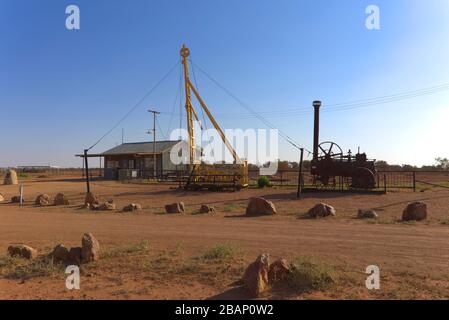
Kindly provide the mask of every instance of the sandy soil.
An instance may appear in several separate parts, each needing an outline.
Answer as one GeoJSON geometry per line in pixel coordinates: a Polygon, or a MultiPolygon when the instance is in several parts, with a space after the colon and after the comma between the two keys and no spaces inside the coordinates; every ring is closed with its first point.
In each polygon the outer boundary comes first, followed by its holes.
{"type": "MultiPolygon", "coordinates": [[[[25,183],[25,206],[0,202],[0,253],[4,253],[9,244],[24,243],[45,252],[58,243],[63,243],[67,246],[78,246],[83,233],[92,232],[104,247],[113,247],[145,240],[151,245],[151,253],[144,256],[123,258],[129,262],[155,258],[182,245],[182,258],[196,255],[212,245],[219,243],[233,243],[240,249],[241,264],[251,261],[260,253],[266,252],[276,257],[314,256],[354,273],[357,281],[339,287],[335,292],[299,294],[271,294],[266,298],[449,298],[449,190],[437,189],[416,193],[405,191],[390,193],[386,195],[306,194],[302,200],[296,200],[294,189],[250,189],[239,192],[216,193],[212,192],[189,192],[173,189],[175,186],[123,184],[107,181],[94,181],[91,188],[103,200],[113,199],[119,209],[132,202],[142,204],[144,209],[137,214],[125,214],[120,212],[94,213],[81,208],[85,186],[80,180],[67,178],[63,180],[30,181],[25,183]],[[245,218],[243,214],[248,198],[262,196],[274,202],[279,214],[271,217],[245,218]],[[404,224],[398,221],[406,204],[420,199],[428,204],[430,219],[423,223],[404,224]],[[339,218],[313,221],[299,218],[317,202],[325,202],[335,207],[339,218]],[[58,192],[66,193],[73,205],[62,207],[36,207],[33,202],[38,193],[46,193],[53,196],[58,192]],[[383,286],[379,293],[370,292],[364,287],[365,267],[373,264],[378,265],[382,272],[383,286]],[[379,222],[375,223],[354,219],[358,208],[374,208],[380,216],[379,222]],[[189,213],[185,215],[164,215],[164,204],[183,200],[189,213]],[[216,215],[196,215],[201,204],[215,205],[216,215]]],[[[180,299],[220,297],[241,298],[243,293],[232,286],[232,281],[238,279],[239,268],[211,282],[193,274],[169,274],[170,278],[155,280],[156,272],[150,277],[140,277],[137,269],[120,267],[117,261],[112,264],[99,265],[87,272],[82,290],[76,292],[65,290],[64,276],[23,279],[0,278],[0,299],[114,298],[119,299],[180,299]]],[[[1,186],[0,191],[6,199],[17,194],[18,186],[1,186]]],[[[169,265],[179,264],[178,258],[170,261],[169,265]]]]}

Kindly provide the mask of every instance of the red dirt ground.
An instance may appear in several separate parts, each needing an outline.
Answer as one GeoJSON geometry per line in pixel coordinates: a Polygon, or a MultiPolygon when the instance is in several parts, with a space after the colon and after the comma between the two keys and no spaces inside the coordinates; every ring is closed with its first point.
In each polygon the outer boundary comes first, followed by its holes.
{"type": "MultiPolygon", "coordinates": [[[[312,256],[346,269],[355,274],[358,279],[346,287],[341,285],[338,290],[295,295],[271,294],[266,298],[385,298],[390,299],[413,298],[449,298],[449,190],[439,189],[415,193],[407,191],[390,193],[386,195],[356,195],[332,193],[306,194],[302,200],[295,199],[295,190],[275,188],[245,190],[238,192],[217,193],[213,192],[189,192],[173,189],[174,186],[126,184],[107,181],[92,182],[92,189],[103,200],[113,199],[119,209],[132,202],[143,204],[143,210],[137,214],[126,214],[118,212],[94,213],[81,208],[86,185],[76,179],[54,180],[25,182],[25,206],[0,202],[0,256],[10,244],[23,243],[44,251],[59,243],[69,246],[78,246],[83,233],[91,231],[105,248],[147,240],[153,256],[172,250],[182,243],[183,256],[193,256],[218,243],[231,243],[240,247],[242,260],[249,262],[264,251],[276,257],[312,256]],[[255,196],[262,196],[274,202],[278,212],[276,216],[249,218],[243,216],[247,200],[255,196]],[[428,203],[429,218],[427,222],[405,224],[398,221],[406,204],[418,200],[428,203]],[[298,217],[319,201],[335,206],[338,218],[313,221],[298,217]],[[59,192],[65,193],[73,205],[62,207],[35,207],[33,201],[38,194],[46,193],[52,196],[59,192]],[[377,293],[368,292],[364,285],[366,265],[379,265],[382,273],[383,288],[377,293]],[[375,223],[354,219],[359,208],[376,209],[380,217],[379,222],[375,223]],[[187,209],[187,215],[164,215],[164,205],[183,200],[187,209]],[[195,215],[201,204],[214,205],[217,211],[216,215],[195,215]]],[[[64,277],[40,277],[21,280],[0,277],[0,299],[110,299],[200,299],[214,297],[243,298],[241,291],[233,291],[231,280],[235,280],[235,276],[224,276],[213,283],[201,280],[198,275],[186,275],[157,281],[140,277],[136,270],[109,265],[110,271],[95,267],[83,281],[82,290],[76,292],[65,290],[64,277]]],[[[7,199],[18,193],[18,186],[0,186],[0,192],[7,199]]]]}

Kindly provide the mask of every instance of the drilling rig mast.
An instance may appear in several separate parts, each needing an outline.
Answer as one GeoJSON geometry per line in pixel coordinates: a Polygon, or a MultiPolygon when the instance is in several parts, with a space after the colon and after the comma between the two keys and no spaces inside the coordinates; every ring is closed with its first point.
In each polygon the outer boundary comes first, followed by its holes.
{"type": "Polygon", "coordinates": [[[188,57],[190,56],[190,49],[183,45],[180,51],[184,73],[185,95],[185,105],[187,116],[187,124],[189,139],[189,169],[191,173],[191,177],[185,187],[190,188],[198,189],[205,188],[223,188],[232,185],[238,189],[248,186],[248,169],[247,162],[240,159],[232,146],[227,139],[223,131],[220,127],[197,90],[190,80],[189,75],[188,57]],[[233,157],[233,164],[215,164],[209,165],[201,163],[200,159],[197,159],[196,145],[194,131],[194,118],[200,123],[198,115],[193,106],[191,96],[191,91],[193,93],[221,138],[223,142],[233,157]]]}

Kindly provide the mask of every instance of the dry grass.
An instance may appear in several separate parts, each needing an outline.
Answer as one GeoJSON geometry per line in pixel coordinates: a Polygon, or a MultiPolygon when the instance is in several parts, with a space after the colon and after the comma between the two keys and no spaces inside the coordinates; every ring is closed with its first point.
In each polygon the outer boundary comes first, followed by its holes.
{"type": "Polygon", "coordinates": [[[124,255],[132,254],[137,253],[142,253],[147,252],[150,248],[149,242],[147,241],[142,241],[138,243],[122,245],[108,248],[101,253],[101,258],[106,259],[117,257],[124,255]]]}
{"type": "Polygon", "coordinates": [[[53,259],[46,257],[39,257],[33,260],[31,260],[7,256],[2,256],[0,259],[0,277],[11,279],[28,279],[38,277],[52,277],[60,275],[64,273],[64,266],[60,264],[53,264],[53,259]]]}
{"type": "Polygon", "coordinates": [[[209,285],[214,284],[220,287],[225,286],[227,282],[232,282],[239,278],[244,269],[245,264],[243,259],[235,257],[237,253],[240,252],[236,246],[228,243],[218,244],[206,249],[201,255],[195,255],[191,256],[185,255],[182,249],[182,244],[177,244],[174,250],[169,250],[161,253],[149,261],[147,265],[148,269],[147,277],[152,280],[159,282],[168,279],[183,281],[193,281],[209,285]]]}
{"type": "Polygon", "coordinates": [[[226,212],[231,212],[236,211],[239,207],[239,206],[233,203],[229,203],[225,205],[223,211],[226,212]]]}
{"type": "Polygon", "coordinates": [[[310,257],[301,256],[296,258],[291,265],[291,271],[288,276],[287,281],[288,285],[299,292],[304,292],[312,290],[324,290],[329,288],[337,283],[338,276],[334,267],[310,257]]]}
{"type": "MultiPolygon", "coordinates": [[[[222,292],[229,290],[230,286],[241,285],[240,280],[247,265],[251,262],[241,249],[231,243],[220,243],[203,249],[197,254],[185,253],[183,242],[176,243],[173,247],[162,251],[154,252],[147,241],[123,245],[106,247],[102,253],[102,258],[98,261],[81,266],[81,274],[95,280],[97,284],[112,283],[114,288],[109,295],[119,298],[130,298],[150,295],[157,291],[183,284],[193,285],[198,284],[222,292]]],[[[368,291],[365,287],[366,275],[362,269],[349,265],[325,262],[314,257],[300,256],[293,259],[291,265],[291,272],[286,279],[267,293],[266,298],[281,299],[299,298],[308,299],[326,298],[335,299],[404,299],[423,298],[442,299],[447,294],[446,281],[447,277],[442,274],[437,277],[430,274],[420,274],[407,269],[401,271],[381,270],[381,290],[368,291]]],[[[52,261],[44,256],[31,260],[0,256],[0,278],[26,280],[38,277],[42,279],[55,279],[64,277],[64,265],[53,265],[52,261]]]]}
{"type": "Polygon", "coordinates": [[[225,243],[221,244],[217,244],[209,248],[205,251],[201,257],[206,260],[230,259],[233,258],[238,251],[238,247],[235,245],[228,243],[225,243]]]}

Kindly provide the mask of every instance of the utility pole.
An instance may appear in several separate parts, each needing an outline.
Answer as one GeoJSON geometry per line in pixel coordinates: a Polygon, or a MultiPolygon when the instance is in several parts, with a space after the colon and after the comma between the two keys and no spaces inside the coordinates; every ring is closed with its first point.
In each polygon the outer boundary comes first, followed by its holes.
{"type": "Polygon", "coordinates": [[[147,111],[153,114],[153,155],[153,168],[154,172],[153,173],[153,177],[155,180],[157,172],[156,160],[157,162],[156,151],[156,116],[160,114],[161,113],[154,110],[149,110],[147,111]]]}

